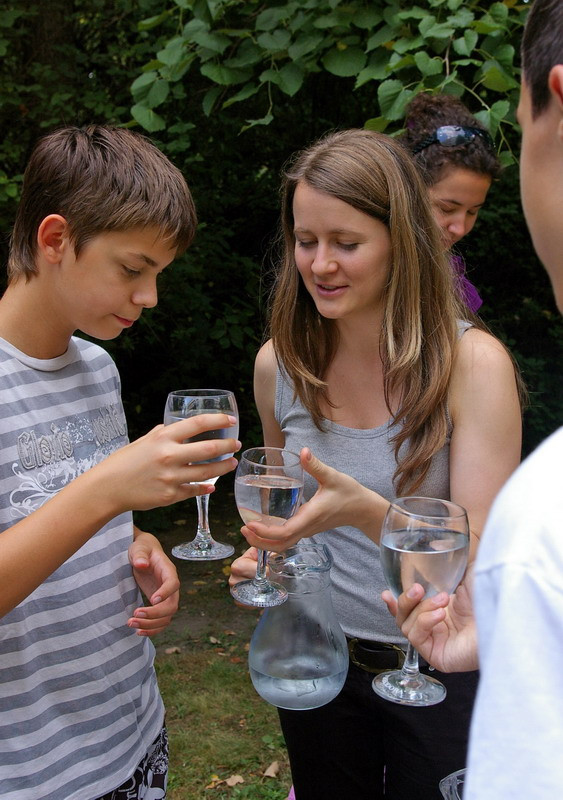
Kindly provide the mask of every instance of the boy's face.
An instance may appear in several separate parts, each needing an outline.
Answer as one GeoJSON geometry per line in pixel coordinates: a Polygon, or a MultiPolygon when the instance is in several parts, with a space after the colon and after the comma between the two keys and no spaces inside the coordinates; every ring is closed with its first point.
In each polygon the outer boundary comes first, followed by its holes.
{"type": "Polygon", "coordinates": [[[61,260],[55,284],[55,295],[60,321],[71,334],[76,330],[101,340],[113,339],[137,320],[144,309],[155,306],[157,302],[157,277],[175,257],[175,248],[170,248],[170,243],[162,239],[160,231],[154,227],[120,232],[103,233],[86,243],[77,258],[72,247],[69,243],[61,260]]]}
{"type": "Polygon", "coordinates": [[[559,310],[563,313],[563,227],[560,222],[563,210],[563,144],[561,133],[563,126],[563,116],[556,96],[552,96],[548,108],[534,118],[532,114],[531,96],[523,78],[517,116],[522,129],[522,139],[520,165],[521,195],[523,209],[535,249],[550,277],[559,310]]]}

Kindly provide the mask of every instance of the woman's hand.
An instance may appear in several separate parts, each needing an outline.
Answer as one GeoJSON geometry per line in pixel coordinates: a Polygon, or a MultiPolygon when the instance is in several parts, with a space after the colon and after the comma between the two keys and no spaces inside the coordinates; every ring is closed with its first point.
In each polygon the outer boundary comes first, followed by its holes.
{"type": "Polygon", "coordinates": [[[256,547],[252,547],[247,550],[231,564],[231,570],[229,578],[229,586],[233,586],[242,580],[253,579],[255,576],[258,556],[256,547]]]}
{"type": "Polygon", "coordinates": [[[242,533],[250,544],[261,549],[282,552],[294,545],[303,537],[309,537],[317,533],[343,525],[351,525],[359,528],[371,538],[378,543],[383,517],[389,504],[380,496],[364,487],[351,477],[328,466],[315,457],[307,447],[301,450],[301,462],[304,469],[318,482],[319,486],[314,496],[300,507],[295,515],[280,526],[269,526],[253,521],[242,528],[242,533]]]}

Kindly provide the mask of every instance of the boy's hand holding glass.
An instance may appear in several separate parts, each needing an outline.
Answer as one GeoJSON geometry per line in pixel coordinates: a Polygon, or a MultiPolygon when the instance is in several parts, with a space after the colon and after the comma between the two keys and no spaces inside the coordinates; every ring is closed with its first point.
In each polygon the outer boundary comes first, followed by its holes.
{"type": "MultiPolygon", "coordinates": [[[[190,389],[171,392],[167,398],[164,414],[165,425],[204,415],[227,415],[236,421],[231,427],[211,422],[210,427],[186,440],[189,445],[202,445],[203,453],[194,456],[193,466],[204,467],[203,471],[198,469],[191,481],[209,486],[214,484],[219,476],[226,471],[220,467],[221,462],[231,457],[240,446],[237,440],[238,434],[238,411],[236,401],[232,392],[220,389],[190,389]],[[210,440],[213,440],[213,453],[209,452],[210,440]],[[222,448],[216,440],[224,440],[222,448]]],[[[172,553],[175,557],[187,560],[215,560],[225,558],[233,554],[235,547],[217,542],[211,536],[208,519],[209,494],[197,495],[198,517],[198,526],[195,538],[190,542],[180,544],[173,548],[172,553]]]]}

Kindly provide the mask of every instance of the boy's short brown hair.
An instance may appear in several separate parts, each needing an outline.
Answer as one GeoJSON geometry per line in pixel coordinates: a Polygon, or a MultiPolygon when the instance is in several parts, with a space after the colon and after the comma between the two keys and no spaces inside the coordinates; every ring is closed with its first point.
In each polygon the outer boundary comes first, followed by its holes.
{"type": "Polygon", "coordinates": [[[193,240],[197,223],[195,208],[189,189],[181,173],[156,146],[143,136],[123,128],[93,125],[82,128],[66,127],[45,135],[35,146],[25,172],[21,197],[11,238],[7,277],[11,281],[23,276],[28,280],[38,271],[35,263],[37,230],[42,220],[50,214],[59,214],[67,220],[71,240],[77,256],[87,241],[101,233],[153,226],[160,229],[163,235],[178,252],[183,252],[193,240]]]}

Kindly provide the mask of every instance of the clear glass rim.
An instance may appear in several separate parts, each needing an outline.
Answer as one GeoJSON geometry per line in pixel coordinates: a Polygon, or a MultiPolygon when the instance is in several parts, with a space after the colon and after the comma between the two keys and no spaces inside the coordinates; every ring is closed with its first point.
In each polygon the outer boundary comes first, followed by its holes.
{"type": "Polygon", "coordinates": [[[452,501],[441,498],[418,496],[407,496],[405,497],[397,498],[391,501],[389,510],[393,509],[399,513],[414,519],[426,520],[431,519],[442,520],[447,518],[456,519],[462,519],[467,517],[466,509],[460,505],[452,501]],[[416,503],[418,501],[423,501],[429,503],[433,502],[443,505],[445,513],[441,514],[437,513],[424,513],[421,511],[414,511],[408,508],[406,504],[412,502],[416,503]]]}
{"type": "Polygon", "coordinates": [[[184,398],[193,397],[203,398],[207,397],[211,398],[214,397],[234,394],[231,390],[219,389],[187,389],[183,390],[176,390],[169,392],[168,397],[174,396],[184,398]]]}
{"type": "Polygon", "coordinates": [[[240,461],[245,461],[258,467],[263,466],[271,470],[284,470],[293,467],[300,466],[300,455],[288,449],[275,447],[264,446],[249,448],[242,452],[240,457],[240,461]],[[264,455],[268,452],[279,454],[286,454],[293,457],[281,464],[270,464],[266,463],[262,464],[249,456],[249,454],[258,452],[264,455]]]}

